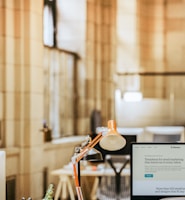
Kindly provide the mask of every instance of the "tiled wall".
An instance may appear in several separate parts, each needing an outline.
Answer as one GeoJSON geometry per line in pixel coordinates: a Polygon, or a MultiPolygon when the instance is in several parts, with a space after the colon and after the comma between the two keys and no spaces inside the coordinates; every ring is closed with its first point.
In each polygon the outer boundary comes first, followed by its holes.
{"type": "Polygon", "coordinates": [[[114,117],[114,105],[113,107],[114,95],[113,97],[114,90],[113,75],[115,71],[116,53],[115,54],[116,48],[115,30],[116,24],[116,1],[112,0],[100,1],[92,1],[88,0],[87,3],[87,38],[86,47],[87,47],[85,64],[86,68],[86,78],[85,83],[86,87],[85,92],[85,96],[81,97],[81,101],[86,102],[86,119],[91,113],[93,109],[101,110],[103,124],[106,125],[107,120],[114,117]]]}

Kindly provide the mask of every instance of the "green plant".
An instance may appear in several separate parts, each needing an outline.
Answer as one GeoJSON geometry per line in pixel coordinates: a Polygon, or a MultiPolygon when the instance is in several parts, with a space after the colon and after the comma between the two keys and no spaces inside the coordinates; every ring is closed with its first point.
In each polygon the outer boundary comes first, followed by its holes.
{"type": "Polygon", "coordinates": [[[50,184],[48,188],[44,198],[42,199],[45,200],[53,200],[54,192],[54,185],[52,184],[50,184]]]}

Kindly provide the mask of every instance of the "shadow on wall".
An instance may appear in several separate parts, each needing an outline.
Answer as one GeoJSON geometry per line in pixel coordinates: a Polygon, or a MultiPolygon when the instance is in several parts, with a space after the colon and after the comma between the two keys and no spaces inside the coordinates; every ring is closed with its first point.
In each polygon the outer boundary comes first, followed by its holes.
{"type": "Polygon", "coordinates": [[[102,126],[102,124],[101,111],[94,109],[91,114],[90,118],[90,122],[91,124],[90,125],[91,129],[91,133],[92,135],[96,134],[96,128],[102,126]]]}

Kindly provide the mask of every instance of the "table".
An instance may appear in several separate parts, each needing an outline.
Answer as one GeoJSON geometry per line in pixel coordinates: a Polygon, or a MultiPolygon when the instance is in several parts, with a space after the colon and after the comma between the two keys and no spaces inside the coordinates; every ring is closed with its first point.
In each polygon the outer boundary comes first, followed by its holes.
{"type": "Polygon", "coordinates": [[[179,134],[183,134],[184,132],[184,127],[182,126],[149,126],[145,127],[145,130],[148,132],[158,134],[165,134],[170,135],[179,134]]]}
{"type": "MultiPolygon", "coordinates": [[[[67,195],[69,191],[70,198],[71,200],[75,200],[75,196],[72,185],[71,179],[70,179],[73,175],[73,169],[71,168],[62,167],[64,168],[53,170],[51,173],[51,175],[57,176],[59,177],[59,181],[57,186],[55,195],[54,200],[59,200],[57,199],[61,196],[60,195],[62,191],[62,196],[61,194],[62,199],[67,199],[67,195]]],[[[102,167],[102,169],[98,169],[98,167],[91,165],[93,166],[87,166],[85,169],[81,170],[81,176],[91,177],[95,177],[95,179],[93,185],[92,190],[90,195],[92,200],[96,200],[96,193],[98,186],[99,181],[99,177],[104,176],[113,176],[115,175],[113,170],[112,169],[108,169],[104,170],[102,167]]],[[[130,170],[129,168],[125,168],[124,170],[123,168],[122,174],[126,176],[130,176],[130,170]]]]}
{"type": "Polygon", "coordinates": [[[165,142],[165,140],[172,142],[176,142],[178,141],[171,141],[172,139],[176,140],[176,138],[180,140],[178,142],[180,142],[184,141],[184,135],[185,131],[183,126],[147,126],[146,128],[145,126],[145,131],[152,134],[154,138],[154,140],[158,141],[157,136],[163,136],[164,141],[162,142],[165,142]],[[168,135],[168,139],[167,137],[168,135]],[[173,137],[174,135],[174,139],[173,137]]]}

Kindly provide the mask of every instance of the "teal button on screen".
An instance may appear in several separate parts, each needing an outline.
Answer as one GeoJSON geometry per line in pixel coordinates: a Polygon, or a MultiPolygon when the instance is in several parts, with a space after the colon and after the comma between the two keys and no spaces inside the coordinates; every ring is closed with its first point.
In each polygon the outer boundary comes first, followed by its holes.
{"type": "Polygon", "coordinates": [[[147,178],[153,178],[153,174],[145,174],[144,177],[147,178]]]}

